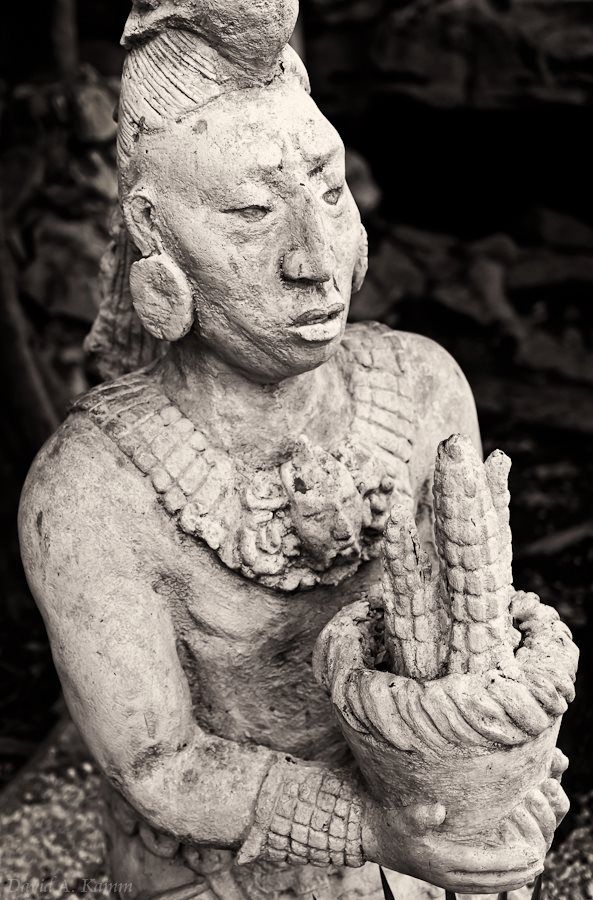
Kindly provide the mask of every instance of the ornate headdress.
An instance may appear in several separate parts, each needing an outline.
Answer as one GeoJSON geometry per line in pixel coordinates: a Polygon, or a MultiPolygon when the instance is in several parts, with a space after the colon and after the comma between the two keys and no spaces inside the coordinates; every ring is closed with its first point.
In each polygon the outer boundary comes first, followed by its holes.
{"type": "MultiPolygon", "coordinates": [[[[160,130],[181,117],[227,93],[245,88],[267,85],[279,79],[296,79],[308,91],[308,78],[303,64],[288,44],[298,13],[298,0],[133,0],[133,8],[126,25],[122,41],[129,51],[123,70],[118,123],[118,165],[120,176],[120,192],[127,189],[140,133],[160,130]]],[[[146,364],[162,352],[162,345],[145,332],[133,309],[129,291],[129,271],[138,254],[130,240],[121,216],[116,214],[113,231],[113,242],[103,260],[103,298],[97,319],[85,345],[103,378],[112,378],[146,364]]]]}
{"type": "Polygon", "coordinates": [[[241,67],[259,70],[273,67],[289,40],[295,25],[298,13],[298,0],[215,0],[132,0],[133,8],[125,27],[122,42],[126,48],[142,42],[166,29],[175,28],[187,29],[200,35],[224,56],[237,62],[241,67]]]}

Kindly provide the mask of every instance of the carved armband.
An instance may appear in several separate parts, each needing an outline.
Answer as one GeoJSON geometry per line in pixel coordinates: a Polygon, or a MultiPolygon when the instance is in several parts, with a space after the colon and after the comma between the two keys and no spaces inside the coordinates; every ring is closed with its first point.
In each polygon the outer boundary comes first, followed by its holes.
{"type": "Polygon", "coordinates": [[[241,864],[263,858],[274,862],[300,865],[311,864],[318,866],[357,867],[364,865],[362,846],[362,807],[348,777],[316,766],[306,766],[288,761],[273,764],[262,786],[257,802],[254,823],[238,855],[237,862],[241,864]]]}

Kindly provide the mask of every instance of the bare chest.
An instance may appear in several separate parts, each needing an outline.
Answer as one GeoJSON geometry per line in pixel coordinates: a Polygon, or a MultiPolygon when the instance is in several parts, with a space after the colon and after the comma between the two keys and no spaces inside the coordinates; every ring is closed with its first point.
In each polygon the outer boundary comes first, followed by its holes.
{"type": "Polygon", "coordinates": [[[336,586],[324,586],[289,594],[265,588],[224,568],[213,555],[185,539],[182,570],[162,572],[153,587],[166,597],[175,627],[178,653],[190,688],[196,718],[203,726],[219,735],[238,741],[250,740],[307,758],[340,759],[345,749],[324,693],[312,676],[311,658],[317,636],[338,609],[366,594],[379,577],[376,562],[361,567],[355,575],[336,586]]]}

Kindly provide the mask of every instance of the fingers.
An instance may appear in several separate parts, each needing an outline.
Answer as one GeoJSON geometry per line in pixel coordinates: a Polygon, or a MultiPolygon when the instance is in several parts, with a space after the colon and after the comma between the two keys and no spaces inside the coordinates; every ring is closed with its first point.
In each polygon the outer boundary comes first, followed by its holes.
{"type": "Polygon", "coordinates": [[[536,820],[538,824],[546,844],[546,848],[550,847],[552,842],[557,824],[556,814],[547,797],[541,790],[536,788],[531,790],[526,796],[524,802],[526,808],[536,820]]]}
{"type": "Polygon", "coordinates": [[[494,884],[496,889],[503,890],[498,885],[510,883],[519,884],[524,876],[535,877],[543,865],[544,852],[541,832],[536,828],[539,843],[537,848],[523,839],[516,839],[499,840],[496,845],[486,844],[479,838],[470,844],[461,844],[442,840],[431,855],[431,861],[459,882],[460,877],[464,882],[473,878],[475,882],[483,883],[485,879],[490,879],[489,883],[494,884]]]}
{"type": "Polygon", "coordinates": [[[556,817],[556,827],[560,824],[570,808],[570,802],[559,781],[552,777],[544,781],[540,786],[540,790],[547,800],[556,817]]]}
{"type": "MultiPolygon", "coordinates": [[[[460,843],[443,839],[442,834],[437,841],[431,836],[426,839],[423,871],[417,876],[450,890],[466,893],[495,893],[519,889],[542,873],[546,847],[546,841],[535,815],[530,811],[524,809],[519,811],[511,829],[508,822],[502,831],[488,836],[481,835],[470,843],[460,843]]],[[[555,817],[543,795],[533,798],[532,802],[540,817],[546,822],[544,826],[548,834],[552,834],[555,817]]]]}
{"type": "Polygon", "coordinates": [[[461,894],[496,894],[520,890],[533,881],[544,871],[543,865],[536,869],[526,869],[504,874],[494,872],[474,873],[470,875],[457,874],[449,876],[439,886],[461,894]]]}
{"type": "Polygon", "coordinates": [[[508,854],[503,868],[490,868],[483,859],[479,868],[475,864],[473,870],[451,869],[446,873],[445,882],[440,886],[463,893],[495,894],[501,892],[519,890],[538,876],[544,869],[543,860],[537,860],[531,865],[510,868],[508,854]]]}
{"type": "Polygon", "coordinates": [[[522,804],[514,809],[507,820],[507,824],[511,832],[515,831],[516,835],[538,854],[544,855],[550,845],[543,833],[539,822],[532,810],[527,804],[527,796],[522,804]]]}
{"type": "Polygon", "coordinates": [[[534,829],[538,835],[538,849],[524,840],[507,840],[501,847],[480,847],[478,854],[474,851],[464,856],[457,851],[455,869],[450,866],[447,874],[450,881],[450,886],[460,892],[495,893],[520,889],[539,875],[543,870],[543,862],[545,853],[541,833],[538,829],[534,829]]]}
{"type": "Polygon", "coordinates": [[[568,769],[569,762],[568,758],[559,748],[555,748],[553,754],[550,767],[550,777],[560,781],[563,773],[568,769]]]}

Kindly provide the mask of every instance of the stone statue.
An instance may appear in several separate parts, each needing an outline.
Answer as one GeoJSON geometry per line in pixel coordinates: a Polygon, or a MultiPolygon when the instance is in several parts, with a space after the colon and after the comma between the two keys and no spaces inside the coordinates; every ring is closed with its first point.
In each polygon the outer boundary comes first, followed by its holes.
{"type": "Polygon", "coordinates": [[[429,340],[373,324],[346,326],[349,301],[366,272],[366,235],[344,177],[344,151],[340,138],[311,101],[304,66],[287,44],[297,16],[297,0],[135,0],[123,39],[128,48],[119,111],[120,220],[105,268],[105,300],[88,345],[108,381],[77,401],[65,423],[41,451],[26,482],[20,512],[22,554],[30,585],[44,616],[70,712],[105,776],[107,840],[112,880],[133,885],[132,898],[256,900],[302,897],[328,900],[382,897],[377,865],[402,874],[400,898],[418,897],[406,875],[453,890],[487,892],[521,887],[540,871],[555,828],[569,806],[559,782],[566,761],[554,747],[560,718],[573,694],[577,651],[555,612],[512,587],[506,456],[495,454],[483,465],[474,403],[466,381],[451,357],[429,340]]]}

